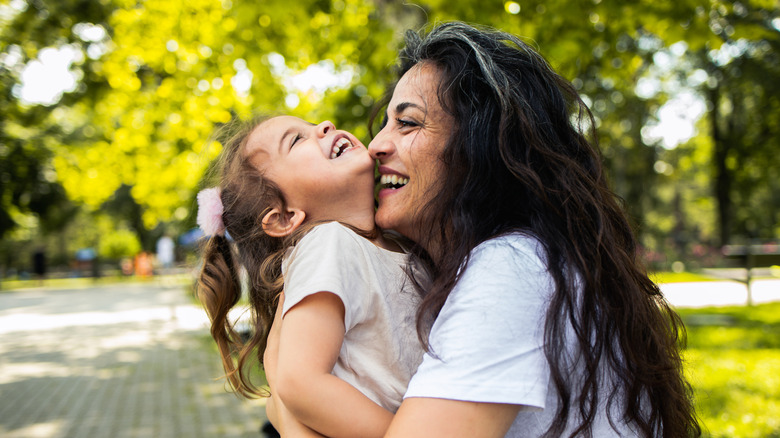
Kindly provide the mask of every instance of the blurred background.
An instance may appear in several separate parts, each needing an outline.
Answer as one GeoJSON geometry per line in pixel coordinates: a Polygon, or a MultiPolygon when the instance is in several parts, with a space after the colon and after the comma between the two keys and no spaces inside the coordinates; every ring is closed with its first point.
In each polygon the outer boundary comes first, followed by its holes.
{"type": "Polygon", "coordinates": [[[293,8],[289,1],[197,0],[3,0],[0,9],[0,277],[33,275],[35,252],[45,254],[47,275],[82,275],[85,269],[114,273],[143,251],[154,255],[159,238],[167,235],[174,243],[176,262],[192,261],[194,197],[221,145],[208,140],[217,125],[256,112],[289,112],[313,121],[330,120],[368,142],[367,122],[370,111],[394,77],[393,68],[403,32],[441,20],[457,19],[496,27],[523,36],[578,88],[596,116],[604,158],[615,189],[636,223],[647,262],[653,270],[694,270],[723,264],[722,245],[776,241],[780,232],[780,57],[780,10],[775,0],[725,1],[714,0],[638,1],[473,1],[297,0],[293,8]]]}
{"type": "MultiPolygon", "coordinates": [[[[395,58],[405,31],[452,19],[496,27],[522,36],[577,88],[595,115],[601,148],[610,178],[636,225],[646,263],[660,280],[706,280],[715,273],[730,275],[726,267],[753,264],[759,277],[776,277],[780,219],[780,5],[776,0],[635,0],[525,0],[417,1],[363,0],[0,0],[0,288],[45,278],[148,276],[167,272],[188,272],[196,265],[195,193],[208,184],[209,167],[222,147],[209,138],[220,124],[256,113],[291,113],[315,122],[328,119],[369,143],[368,117],[394,78],[395,58]]],[[[712,391],[734,394],[733,384],[700,376],[698,397],[714,436],[780,436],[780,344],[777,306],[748,315],[737,309],[725,319],[691,316],[692,358],[703,358],[736,339],[746,339],[733,348],[763,350],[750,364],[728,365],[731,355],[706,375],[749,372],[762,377],[756,392],[739,386],[749,394],[731,401],[704,397],[712,391]],[[750,331],[757,324],[734,327],[744,320],[758,321],[759,332],[750,331]],[[761,428],[739,429],[755,422],[759,411],[761,428]],[[753,406],[747,416],[737,406],[753,406]]]]}

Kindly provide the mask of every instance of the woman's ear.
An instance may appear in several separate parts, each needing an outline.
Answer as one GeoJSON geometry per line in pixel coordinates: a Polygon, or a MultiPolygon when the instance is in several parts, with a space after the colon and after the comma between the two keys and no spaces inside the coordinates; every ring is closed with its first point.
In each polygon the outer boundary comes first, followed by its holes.
{"type": "Polygon", "coordinates": [[[262,226],[265,233],[273,237],[284,237],[290,234],[301,225],[305,218],[305,211],[298,209],[289,209],[283,211],[275,207],[268,212],[264,217],[262,221],[262,226]]]}

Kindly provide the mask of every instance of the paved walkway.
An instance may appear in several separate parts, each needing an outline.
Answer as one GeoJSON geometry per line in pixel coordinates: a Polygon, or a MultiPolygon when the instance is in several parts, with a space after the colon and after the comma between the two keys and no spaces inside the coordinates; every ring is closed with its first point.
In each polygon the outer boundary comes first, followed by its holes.
{"type": "MultiPolygon", "coordinates": [[[[747,286],[743,282],[733,281],[706,281],[704,282],[672,283],[659,285],[663,294],[672,305],[679,307],[696,307],[742,305],[747,304],[748,294],[747,286]]],[[[780,301],[780,279],[772,278],[752,280],[751,287],[752,304],[757,304],[776,301],[780,301]]]]}
{"type": "Polygon", "coordinates": [[[259,429],[265,420],[264,400],[243,401],[225,389],[219,357],[211,345],[205,313],[192,303],[183,287],[151,283],[127,284],[72,290],[29,290],[0,293],[0,436],[7,438],[63,437],[88,438],[139,437],[260,437],[259,429]]]}

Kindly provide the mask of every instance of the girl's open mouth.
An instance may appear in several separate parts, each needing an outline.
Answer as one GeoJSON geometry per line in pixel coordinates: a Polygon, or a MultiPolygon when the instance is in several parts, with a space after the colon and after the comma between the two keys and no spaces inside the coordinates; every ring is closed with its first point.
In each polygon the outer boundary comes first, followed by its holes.
{"type": "Polygon", "coordinates": [[[331,159],[334,159],[342,155],[347,150],[355,147],[350,140],[346,137],[341,137],[333,144],[330,156],[331,159]]]}

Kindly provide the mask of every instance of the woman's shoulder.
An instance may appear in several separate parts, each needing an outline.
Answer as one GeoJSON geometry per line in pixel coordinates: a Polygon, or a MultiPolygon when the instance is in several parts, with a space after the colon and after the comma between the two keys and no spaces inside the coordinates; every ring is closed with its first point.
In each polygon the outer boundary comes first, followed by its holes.
{"type": "Polygon", "coordinates": [[[546,264],[546,254],[543,243],[534,236],[528,233],[521,231],[515,231],[495,236],[482,242],[473,249],[470,255],[470,261],[477,263],[490,263],[498,261],[512,261],[519,263],[543,266],[546,264]]]}

